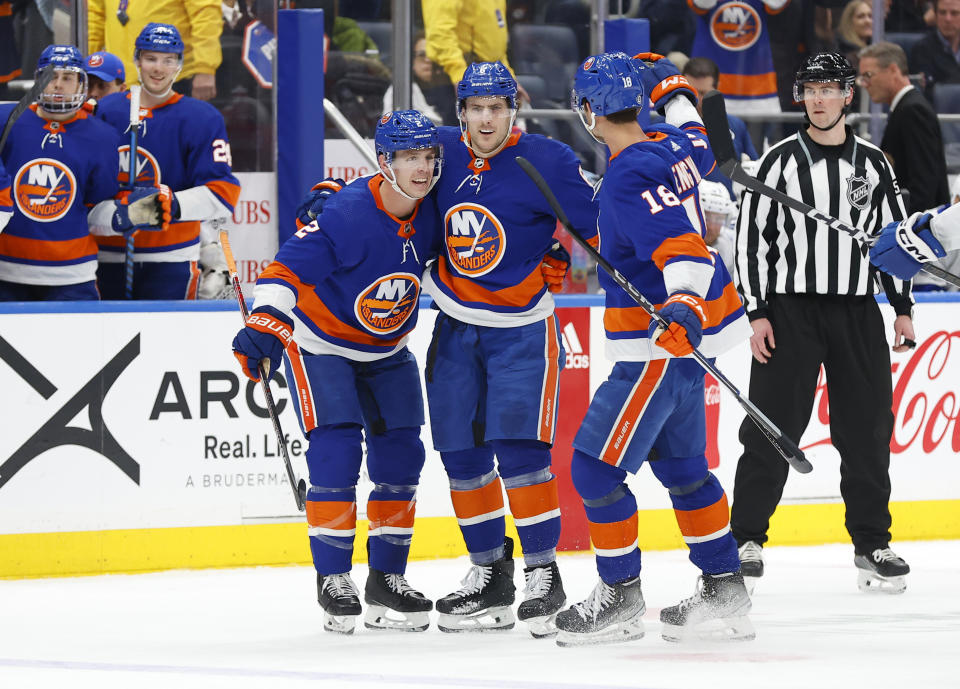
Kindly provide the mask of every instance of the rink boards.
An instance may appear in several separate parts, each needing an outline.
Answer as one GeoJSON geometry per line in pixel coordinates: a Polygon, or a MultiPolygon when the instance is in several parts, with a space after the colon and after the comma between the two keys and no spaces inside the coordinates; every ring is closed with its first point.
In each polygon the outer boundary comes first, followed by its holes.
{"type": "MultiPolygon", "coordinates": [[[[232,302],[168,303],[79,305],[62,314],[62,305],[0,305],[0,383],[4,432],[0,436],[0,578],[280,563],[309,562],[305,523],[297,512],[259,389],[243,378],[229,348],[240,319],[232,302]]],[[[892,354],[896,422],[891,457],[893,539],[960,538],[960,304],[949,295],[923,301],[917,309],[918,348],[907,354],[892,354]]],[[[568,481],[569,442],[591,393],[610,371],[603,353],[602,310],[598,296],[561,297],[559,312],[568,366],[561,378],[562,395],[555,464],[561,483],[565,549],[589,549],[580,505],[568,481]]],[[[805,544],[847,541],[839,492],[839,457],[831,445],[825,391],[821,385],[809,427],[801,442],[816,469],[807,476],[792,473],[771,531],[771,543],[805,544]]],[[[447,482],[426,430],[427,461],[418,496],[413,558],[451,557],[464,552],[452,510],[447,482]]],[[[683,547],[666,493],[645,467],[630,483],[640,506],[640,545],[647,550],[683,547]]],[[[708,386],[718,475],[729,493],[740,448],[737,433],[743,414],[734,400],[716,386],[708,386]]],[[[305,475],[304,442],[282,380],[273,383],[291,458],[299,475],[305,475]]],[[[718,359],[718,367],[745,391],[750,367],[747,343],[718,359]]],[[[435,312],[424,308],[409,346],[423,362],[435,312]]],[[[359,487],[358,561],[364,556],[366,476],[359,487]]],[[[893,311],[883,306],[889,326],[893,311]]]]}

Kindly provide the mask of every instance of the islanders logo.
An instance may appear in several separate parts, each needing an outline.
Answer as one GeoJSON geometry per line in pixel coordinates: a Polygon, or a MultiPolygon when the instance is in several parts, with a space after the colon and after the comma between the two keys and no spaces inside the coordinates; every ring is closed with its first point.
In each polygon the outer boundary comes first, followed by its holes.
{"type": "Polygon", "coordinates": [[[734,0],[723,4],[715,10],[710,21],[710,30],[713,40],[724,49],[732,51],[742,51],[748,49],[756,43],[762,31],[761,19],[756,9],[745,2],[734,0]]]}
{"type": "Polygon", "coordinates": [[[450,263],[459,273],[470,276],[481,276],[493,270],[501,260],[506,250],[506,236],[502,225],[493,212],[481,205],[472,203],[460,203],[448,210],[445,216],[444,223],[446,230],[446,247],[450,263]]]}
{"type": "Polygon", "coordinates": [[[359,322],[369,331],[378,335],[385,335],[398,330],[418,307],[418,300],[420,288],[420,281],[416,275],[408,273],[394,273],[378,279],[360,293],[355,302],[355,314],[359,322]]]}
{"type": "Polygon", "coordinates": [[[48,158],[38,158],[28,162],[19,169],[14,179],[13,196],[20,211],[31,220],[39,222],[54,222],[64,217],[72,206],[77,194],[77,184],[74,174],[63,162],[48,158]]]}
{"type": "Polygon", "coordinates": [[[102,65],[104,61],[102,55],[94,53],[88,59],[88,67],[98,67],[102,65]]]}
{"type": "MultiPolygon", "coordinates": [[[[137,164],[135,182],[136,186],[158,186],[162,183],[160,166],[155,157],[147,149],[137,146],[137,164]]],[[[121,184],[127,184],[130,167],[130,145],[124,145],[118,148],[120,168],[118,179],[121,184]]]]}

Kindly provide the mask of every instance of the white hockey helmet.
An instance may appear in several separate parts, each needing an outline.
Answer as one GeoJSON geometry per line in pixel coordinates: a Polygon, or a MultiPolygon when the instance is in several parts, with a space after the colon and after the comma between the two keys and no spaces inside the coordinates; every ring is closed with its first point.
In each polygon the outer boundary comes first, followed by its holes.
{"type": "Polygon", "coordinates": [[[736,212],[736,206],[732,200],[729,193],[724,185],[720,183],[706,180],[700,182],[698,189],[701,207],[704,213],[712,213],[721,214],[727,219],[736,212]]]}

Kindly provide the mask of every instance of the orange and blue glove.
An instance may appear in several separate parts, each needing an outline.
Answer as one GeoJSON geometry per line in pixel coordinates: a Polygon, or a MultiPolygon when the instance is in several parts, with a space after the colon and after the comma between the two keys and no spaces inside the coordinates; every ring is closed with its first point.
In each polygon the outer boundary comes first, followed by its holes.
{"type": "Polygon", "coordinates": [[[235,337],[232,344],[233,351],[247,377],[255,382],[260,380],[258,365],[263,362],[268,379],[271,371],[278,370],[284,350],[289,346],[292,339],[294,326],[290,317],[274,307],[264,306],[256,309],[250,313],[245,326],[235,337]]]}
{"type": "Polygon", "coordinates": [[[564,246],[558,242],[554,242],[554,244],[544,257],[540,267],[542,276],[548,290],[553,293],[558,293],[563,290],[564,282],[570,266],[570,255],[564,246]]]}
{"type": "Polygon", "coordinates": [[[663,114],[663,110],[669,100],[679,95],[686,96],[695,106],[698,101],[698,95],[696,89],[692,86],[671,61],[660,54],[647,52],[636,54],[634,58],[643,61],[645,68],[642,72],[643,86],[648,95],[654,109],[663,114]]]}
{"type": "Polygon", "coordinates": [[[657,312],[666,323],[666,327],[659,324],[655,319],[651,319],[648,331],[651,340],[675,357],[688,356],[702,341],[702,330],[707,321],[707,307],[703,297],[689,292],[674,292],[657,312]]]}
{"type": "Polygon", "coordinates": [[[295,210],[298,222],[298,229],[311,223],[322,211],[323,206],[329,197],[341,190],[345,183],[343,179],[335,178],[327,178],[313,186],[295,210]]]}

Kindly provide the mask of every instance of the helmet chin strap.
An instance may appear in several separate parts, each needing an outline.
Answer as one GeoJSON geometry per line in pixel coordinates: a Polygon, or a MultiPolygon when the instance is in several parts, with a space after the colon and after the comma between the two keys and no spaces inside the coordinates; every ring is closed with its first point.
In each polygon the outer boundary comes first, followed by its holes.
{"type": "Polygon", "coordinates": [[[605,141],[595,133],[596,117],[595,113],[591,110],[590,115],[590,121],[589,125],[584,117],[582,106],[577,111],[581,123],[591,136],[593,138],[600,144],[605,144],[605,141]]]}
{"type": "Polygon", "coordinates": [[[833,122],[829,126],[825,127],[819,126],[812,122],[804,107],[804,112],[805,118],[809,126],[821,131],[828,131],[833,129],[846,114],[847,110],[846,105],[841,112],[833,122]]]}
{"type": "Polygon", "coordinates": [[[142,88],[144,90],[151,96],[158,99],[165,99],[172,92],[174,83],[181,72],[183,67],[183,62],[181,58],[180,67],[179,67],[173,77],[167,89],[163,92],[158,94],[149,89],[149,88],[144,82],[139,65],[136,66],[138,78],[142,88]]]}
{"type": "Polygon", "coordinates": [[[513,108],[508,129],[504,137],[497,147],[487,153],[481,154],[476,152],[472,145],[472,140],[467,129],[465,121],[461,117],[459,120],[461,133],[464,139],[466,145],[474,157],[488,159],[493,157],[497,154],[504,148],[510,137],[519,110],[513,108]]]}
{"type": "MultiPolygon", "coordinates": [[[[426,194],[422,197],[417,197],[411,196],[402,190],[397,181],[396,173],[393,169],[391,164],[387,162],[387,168],[391,174],[389,176],[382,168],[380,171],[381,175],[389,182],[393,189],[403,197],[414,202],[420,200],[426,196],[426,194]]],[[[439,175],[433,174],[426,193],[429,193],[437,182],[439,175]]]]}

